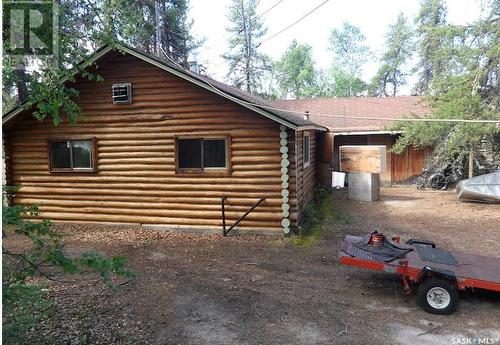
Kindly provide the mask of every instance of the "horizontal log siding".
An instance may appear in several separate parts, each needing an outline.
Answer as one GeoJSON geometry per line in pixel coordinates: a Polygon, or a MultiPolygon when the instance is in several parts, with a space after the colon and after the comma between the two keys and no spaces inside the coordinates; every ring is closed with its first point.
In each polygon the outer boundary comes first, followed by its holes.
{"type": "Polygon", "coordinates": [[[13,202],[23,204],[41,204],[42,217],[58,221],[160,224],[176,227],[200,227],[222,229],[220,198],[226,195],[226,224],[232,224],[261,197],[267,198],[237,228],[246,229],[281,230],[281,189],[279,125],[274,122],[179,78],[130,56],[116,55],[112,60],[100,65],[98,70],[104,81],[100,83],[79,80],[75,87],[80,91],[79,103],[86,115],[86,121],[74,126],[64,123],[56,127],[48,120],[41,124],[28,115],[8,131],[10,158],[9,177],[13,184],[21,186],[13,202]],[[231,175],[208,174],[181,176],[175,174],[174,136],[183,135],[210,136],[231,134],[231,175]],[[48,173],[47,140],[51,136],[62,136],[70,137],[79,135],[97,138],[97,173],[48,173]],[[113,105],[111,98],[112,83],[132,82],[133,92],[133,105],[113,105]]]}
{"type": "Polygon", "coordinates": [[[317,147],[317,132],[311,129],[310,134],[310,165],[306,168],[304,168],[303,161],[303,139],[304,131],[296,132],[296,150],[297,172],[297,193],[296,198],[299,211],[310,201],[313,196],[315,187],[317,183],[317,168],[318,162],[317,147]]]}
{"type": "Polygon", "coordinates": [[[298,218],[297,201],[297,175],[296,152],[296,138],[295,131],[291,130],[287,131],[288,136],[287,141],[288,139],[288,152],[290,164],[288,171],[289,179],[289,196],[290,212],[290,216],[291,226],[296,226],[298,218]]]}

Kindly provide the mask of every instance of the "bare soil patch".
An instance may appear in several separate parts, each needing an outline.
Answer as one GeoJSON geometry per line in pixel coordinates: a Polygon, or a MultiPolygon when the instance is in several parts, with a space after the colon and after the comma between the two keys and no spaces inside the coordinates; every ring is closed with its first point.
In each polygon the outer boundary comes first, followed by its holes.
{"type": "MultiPolygon", "coordinates": [[[[128,258],[130,267],[138,273],[137,279],[113,293],[87,277],[72,276],[67,284],[47,283],[48,297],[53,303],[50,319],[34,328],[29,342],[34,344],[333,344],[451,344],[453,337],[500,337],[498,314],[500,298],[492,294],[464,294],[458,311],[452,316],[436,316],[425,313],[415,304],[414,296],[404,294],[399,280],[395,276],[339,266],[337,262],[339,242],[345,234],[364,234],[376,228],[390,235],[434,240],[444,248],[488,255],[499,255],[500,231],[500,206],[457,202],[453,192],[418,191],[412,188],[391,188],[382,190],[382,201],[370,203],[346,200],[345,193],[335,192],[330,211],[343,216],[335,217],[326,234],[308,246],[295,246],[290,239],[240,235],[226,238],[219,235],[198,235],[159,232],[133,227],[120,227],[85,225],[57,225],[58,229],[67,235],[64,240],[67,250],[77,253],[86,250],[100,251],[110,255],[122,255],[128,258]]],[[[16,236],[9,236],[6,241],[16,241],[16,236]]]]}

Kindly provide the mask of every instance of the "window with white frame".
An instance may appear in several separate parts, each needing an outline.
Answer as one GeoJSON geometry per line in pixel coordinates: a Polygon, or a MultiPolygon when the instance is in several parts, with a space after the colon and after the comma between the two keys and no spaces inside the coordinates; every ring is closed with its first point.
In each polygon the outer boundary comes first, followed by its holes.
{"type": "Polygon", "coordinates": [[[310,163],[310,133],[306,131],[303,135],[303,141],[302,145],[303,149],[303,168],[305,168],[309,167],[310,163]]]}

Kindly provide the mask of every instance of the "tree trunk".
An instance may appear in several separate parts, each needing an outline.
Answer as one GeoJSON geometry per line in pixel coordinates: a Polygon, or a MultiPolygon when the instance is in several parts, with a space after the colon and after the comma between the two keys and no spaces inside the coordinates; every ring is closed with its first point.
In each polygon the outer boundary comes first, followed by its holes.
{"type": "Polygon", "coordinates": [[[26,71],[24,63],[24,61],[21,61],[16,67],[15,71],[16,79],[16,84],[19,101],[19,102],[23,102],[27,97],[27,84],[26,71]]]}
{"type": "Polygon", "coordinates": [[[158,2],[157,0],[154,2],[155,20],[155,48],[156,56],[159,57],[161,56],[160,51],[161,42],[160,25],[160,15],[159,11],[160,11],[158,2]]]}
{"type": "Polygon", "coordinates": [[[471,147],[469,155],[468,166],[468,176],[469,178],[473,177],[473,169],[474,153],[474,149],[475,148],[471,147]]]}
{"type": "Polygon", "coordinates": [[[243,32],[245,39],[244,43],[245,45],[244,49],[245,51],[245,80],[246,86],[245,84],[246,91],[250,93],[251,90],[250,85],[250,39],[251,33],[248,27],[247,26],[247,17],[245,12],[244,3],[243,1],[240,2],[241,6],[241,11],[243,19],[243,32]]]}

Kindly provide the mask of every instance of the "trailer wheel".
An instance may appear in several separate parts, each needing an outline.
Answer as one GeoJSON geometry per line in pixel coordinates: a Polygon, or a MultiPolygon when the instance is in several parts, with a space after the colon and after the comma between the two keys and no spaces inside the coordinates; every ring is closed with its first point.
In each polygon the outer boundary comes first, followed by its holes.
{"type": "Polygon", "coordinates": [[[454,286],[445,280],[432,277],[422,282],[418,288],[417,293],[417,301],[423,308],[426,311],[433,314],[438,314],[447,315],[453,313],[456,309],[458,302],[458,294],[454,286]]]}

